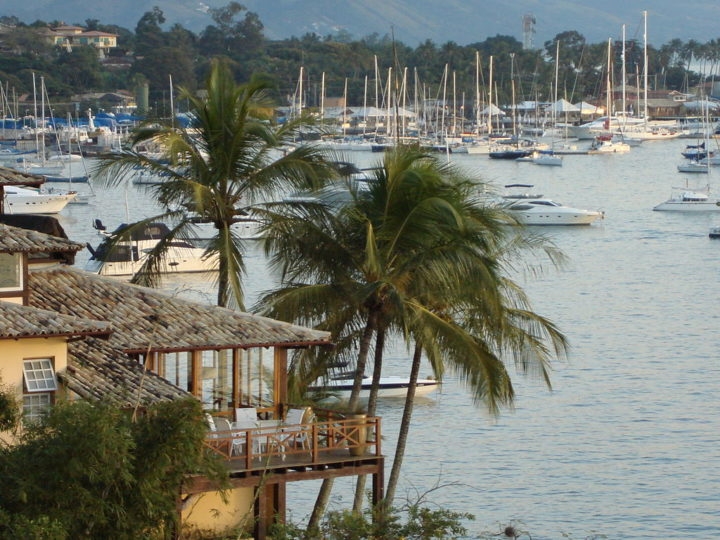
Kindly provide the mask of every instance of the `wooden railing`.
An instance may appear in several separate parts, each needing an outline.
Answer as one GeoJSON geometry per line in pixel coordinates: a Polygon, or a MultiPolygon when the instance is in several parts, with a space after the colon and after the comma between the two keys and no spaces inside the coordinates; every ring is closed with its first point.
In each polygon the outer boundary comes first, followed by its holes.
{"type": "Polygon", "coordinates": [[[244,463],[247,469],[256,468],[263,463],[291,462],[310,465],[336,459],[348,458],[365,455],[381,456],[381,433],[379,417],[338,417],[319,418],[309,423],[294,425],[281,424],[244,429],[235,429],[209,432],[204,444],[213,451],[234,464],[244,463]]]}

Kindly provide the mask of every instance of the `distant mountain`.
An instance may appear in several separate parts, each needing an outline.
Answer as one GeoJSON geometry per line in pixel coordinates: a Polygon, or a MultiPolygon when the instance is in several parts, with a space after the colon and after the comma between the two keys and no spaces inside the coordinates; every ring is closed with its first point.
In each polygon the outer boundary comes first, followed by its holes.
{"type": "MultiPolygon", "coordinates": [[[[259,15],[268,38],[281,39],[313,32],[321,36],[346,32],[354,38],[361,38],[372,34],[393,35],[398,42],[414,47],[428,38],[439,45],[451,40],[462,46],[478,42],[497,35],[511,35],[523,43],[523,17],[530,14],[534,19],[533,46],[538,48],[559,33],[568,30],[576,30],[592,44],[619,37],[624,23],[627,39],[643,39],[642,9],[648,10],[648,40],[656,47],[676,38],[706,42],[719,36],[720,1],[685,0],[681,3],[669,0],[653,0],[646,6],[624,0],[606,0],[602,2],[556,0],[442,0],[239,0],[242,4],[259,15]]],[[[129,1],[107,0],[32,0],[28,2],[0,0],[0,15],[13,15],[28,24],[37,20],[82,24],[88,19],[96,19],[105,24],[115,24],[133,31],[141,15],[157,6],[164,12],[168,27],[176,22],[197,33],[213,22],[207,13],[208,7],[223,7],[231,0],[133,0],[129,1]]]]}

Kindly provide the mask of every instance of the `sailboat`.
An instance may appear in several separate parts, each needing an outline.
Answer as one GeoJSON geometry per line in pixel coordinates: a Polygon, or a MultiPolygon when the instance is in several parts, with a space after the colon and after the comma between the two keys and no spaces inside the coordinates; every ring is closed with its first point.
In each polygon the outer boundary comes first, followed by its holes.
{"type": "MultiPolygon", "coordinates": [[[[682,134],[676,121],[656,121],[650,122],[648,111],[648,78],[649,74],[648,55],[647,18],[647,11],[643,11],[643,20],[644,24],[643,33],[643,65],[643,110],[642,123],[636,124],[632,126],[623,126],[623,133],[630,138],[639,141],[666,140],[678,138],[682,134]]],[[[623,67],[625,63],[625,56],[623,52],[623,67]]],[[[623,51],[625,45],[623,36],[623,51]]],[[[623,78],[623,87],[626,84],[623,78]]]]}
{"type": "Polygon", "coordinates": [[[612,114],[612,55],[612,39],[608,39],[607,67],[606,90],[606,101],[607,115],[604,123],[604,127],[610,134],[596,136],[591,145],[588,154],[602,154],[625,153],[630,151],[630,145],[621,141],[615,141],[613,137],[612,114]]]}
{"type": "MultiPolygon", "coordinates": [[[[550,151],[541,151],[534,156],[533,163],[537,165],[548,166],[562,166],[563,162],[562,157],[554,153],[554,134],[550,151]]],[[[556,114],[558,105],[557,92],[558,79],[559,61],[559,49],[560,41],[558,40],[556,44],[555,78],[554,91],[554,102],[551,109],[552,117],[552,125],[555,126],[556,122],[556,114]]]]}
{"type": "MultiPolygon", "coordinates": [[[[514,79],[511,73],[511,87],[513,116],[512,120],[513,132],[513,136],[510,143],[498,145],[497,147],[490,151],[488,155],[492,159],[514,160],[531,157],[536,149],[532,147],[521,146],[521,141],[517,133],[515,88],[514,79]]],[[[511,72],[515,55],[511,53],[511,72]]]]}

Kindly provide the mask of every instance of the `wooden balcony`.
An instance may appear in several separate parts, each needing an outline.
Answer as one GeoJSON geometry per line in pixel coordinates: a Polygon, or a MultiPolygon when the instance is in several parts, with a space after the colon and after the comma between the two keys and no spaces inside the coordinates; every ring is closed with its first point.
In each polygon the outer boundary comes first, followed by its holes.
{"type": "MultiPolygon", "coordinates": [[[[372,505],[378,504],[383,496],[384,474],[384,458],[381,447],[381,425],[379,417],[364,417],[346,418],[323,413],[312,422],[290,425],[270,420],[258,421],[258,427],[209,432],[204,444],[210,451],[222,457],[228,469],[230,488],[253,488],[255,494],[253,506],[254,521],[253,538],[264,539],[273,521],[284,522],[286,514],[286,484],[292,482],[361,475],[371,475],[372,505]]],[[[203,475],[188,477],[182,493],[187,495],[218,490],[216,485],[203,475]]]]}
{"type": "MultiPolygon", "coordinates": [[[[209,433],[204,445],[224,459],[229,472],[232,486],[255,486],[261,481],[283,482],[363,474],[379,475],[378,479],[382,481],[384,458],[381,447],[381,426],[380,417],[364,417],[358,418],[337,417],[320,419],[307,424],[291,425],[267,421],[252,429],[232,429],[228,431],[214,431],[209,433]]],[[[198,478],[192,491],[203,491],[208,487],[198,478]]]]}

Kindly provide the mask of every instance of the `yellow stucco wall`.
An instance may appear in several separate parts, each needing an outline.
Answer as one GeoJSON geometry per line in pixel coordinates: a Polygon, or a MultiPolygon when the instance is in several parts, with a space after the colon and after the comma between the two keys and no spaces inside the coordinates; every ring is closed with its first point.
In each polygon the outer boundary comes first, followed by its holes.
{"type": "Polygon", "coordinates": [[[0,378],[4,385],[15,389],[18,395],[22,396],[23,388],[23,360],[38,358],[52,358],[54,367],[56,373],[64,371],[67,367],[67,347],[66,338],[34,338],[14,340],[0,340],[0,378]]]}
{"type": "Polygon", "coordinates": [[[218,491],[192,495],[183,504],[181,518],[184,527],[189,527],[205,531],[223,532],[237,527],[241,527],[246,530],[252,530],[253,520],[253,498],[254,490],[250,488],[238,488],[226,491],[227,503],[223,503],[218,491]]]}
{"type": "MultiPolygon", "coordinates": [[[[66,338],[51,337],[49,338],[33,338],[14,340],[8,339],[0,340],[0,382],[4,388],[13,389],[22,403],[23,385],[23,359],[48,358],[53,359],[54,369],[56,373],[64,371],[67,367],[67,347],[66,338]]],[[[11,444],[13,439],[9,433],[0,432],[0,440],[11,444]]]]}

